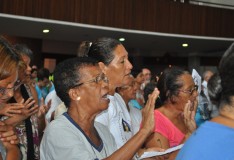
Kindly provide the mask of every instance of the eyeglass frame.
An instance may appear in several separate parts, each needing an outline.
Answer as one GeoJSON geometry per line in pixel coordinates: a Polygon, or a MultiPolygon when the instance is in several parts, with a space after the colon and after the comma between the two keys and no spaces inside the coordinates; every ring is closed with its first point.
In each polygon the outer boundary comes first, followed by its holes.
{"type": "Polygon", "coordinates": [[[198,91],[198,85],[194,85],[194,87],[189,90],[178,90],[178,91],[192,95],[194,92],[194,91],[198,91]]]}
{"type": "Polygon", "coordinates": [[[85,82],[82,82],[77,84],[70,88],[75,88],[80,86],[84,84],[96,82],[94,83],[98,84],[102,79],[103,82],[108,83],[109,83],[109,80],[107,76],[103,73],[99,74],[94,78],[85,82]]]}
{"type": "Polygon", "coordinates": [[[8,93],[9,91],[6,90],[10,90],[14,91],[19,88],[19,86],[23,83],[19,80],[17,80],[14,85],[14,86],[10,88],[0,87],[0,94],[4,95],[8,93]]]}

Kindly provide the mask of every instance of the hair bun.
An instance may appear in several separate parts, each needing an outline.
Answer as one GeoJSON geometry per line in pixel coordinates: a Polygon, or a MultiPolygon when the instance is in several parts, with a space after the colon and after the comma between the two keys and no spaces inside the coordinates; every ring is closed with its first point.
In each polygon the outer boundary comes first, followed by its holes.
{"type": "Polygon", "coordinates": [[[77,53],[77,57],[88,57],[88,53],[90,48],[92,44],[92,42],[88,41],[82,41],[79,46],[78,49],[77,53]]]}

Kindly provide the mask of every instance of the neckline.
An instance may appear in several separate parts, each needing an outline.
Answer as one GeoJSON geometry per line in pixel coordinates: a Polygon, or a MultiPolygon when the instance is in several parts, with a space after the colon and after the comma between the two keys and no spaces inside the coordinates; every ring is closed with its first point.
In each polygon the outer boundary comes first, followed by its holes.
{"type": "Polygon", "coordinates": [[[158,110],[154,110],[157,112],[159,113],[157,114],[159,114],[165,119],[169,122],[167,123],[170,123],[175,129],[179,131],[179,133],[185,136],[185,134],[178,128],[177,127],[173,122],[172,124],[172,121],[165,115],[158,110]]]}
{"type": "Polygon", "coordinates": [[[97,133],[101,141],[101,144],[98,146],[91,141],[91,140],[85,133],[82,129],[70,116],[67,112],[63,113],[63,115],[78,129],[85,137],[90,144],[93,150],[94,147],[98,152],[101,152],[104,147],[105,150],[103,141],[98,132],[98,131],[95,126],[94,126],[97,131],[97,133]]]}

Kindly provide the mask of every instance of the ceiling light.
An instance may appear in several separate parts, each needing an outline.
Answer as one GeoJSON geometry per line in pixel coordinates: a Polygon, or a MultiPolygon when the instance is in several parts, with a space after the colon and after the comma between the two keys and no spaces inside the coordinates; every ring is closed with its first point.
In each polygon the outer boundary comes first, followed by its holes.
{"type": "Polygon", "coordinates": [[[188,44],[187,43],[183,43],[182,46],[184,47],[188,47],[188,44]]]}
{"type": "Polygon", "coordinates": [[[43,33],[49,33],[50,30],[49,29],[45,29],[44,28],[43,33]]]}
{"type": "Polygon", "coordinates": [[[125,38],[119,38],[119,41],[123,42],[124,40],[125,42],[125,38]]]}

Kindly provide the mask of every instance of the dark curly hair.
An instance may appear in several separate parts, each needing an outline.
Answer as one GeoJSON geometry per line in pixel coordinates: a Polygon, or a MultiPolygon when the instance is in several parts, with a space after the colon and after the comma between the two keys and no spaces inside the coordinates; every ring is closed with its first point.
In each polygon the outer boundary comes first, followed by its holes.
{"type": "Polygon", "coordinates": [[[68,92],[70,89],[78,83],[79,83],[81,76],[79,72],[81,68],[88,66],[95,66],[97,65],[97,61],[87,57],[80,57],[76,58],[68,59],[58,64],[54,72],[54,84],[56,92],[59,98],[64,102],[67,107],[69,107],[70,103],[70,98],[68,92]]]}

